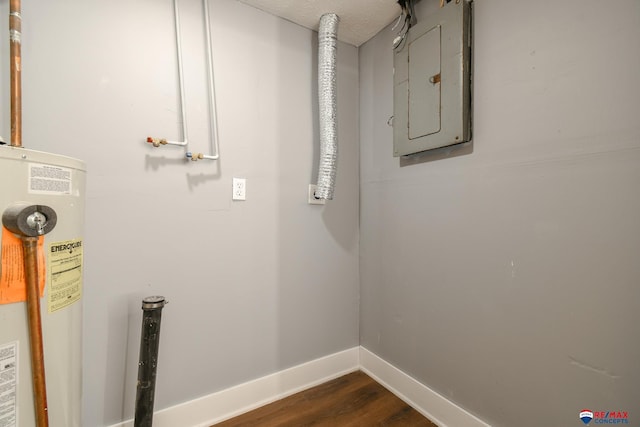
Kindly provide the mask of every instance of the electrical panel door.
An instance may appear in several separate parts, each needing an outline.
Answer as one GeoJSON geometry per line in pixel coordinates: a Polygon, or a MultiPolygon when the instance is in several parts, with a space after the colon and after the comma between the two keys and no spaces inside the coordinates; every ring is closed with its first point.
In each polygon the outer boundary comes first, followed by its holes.
{"type": "Polygon", "coordinates": [[[394,156],[403,156],[468,141],[471,139],[470,65],[471,49],[471,6],[467,0],[451,0],[431,15],[420,20],[409,30],[406,40],[396,48],[394,55],[394,156]]]}
{"type": "Polygon", "coordinates": [[[440,60],[440,48],[441,44],[440,33],[440,26],[436,26],[413,41],[409,47],[409,59],[408,112],[408,127],[409,139],[414,139],[439,132],[441,128],[440,116],[441,94],[441,86],[439,82],[441,73],[440,60]]]}

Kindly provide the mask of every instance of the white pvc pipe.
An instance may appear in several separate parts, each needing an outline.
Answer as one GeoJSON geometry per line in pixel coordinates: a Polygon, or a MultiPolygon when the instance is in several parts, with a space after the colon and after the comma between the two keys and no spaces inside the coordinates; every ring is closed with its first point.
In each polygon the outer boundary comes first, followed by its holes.
{"type": "Polygon", "coordinates": [[[211,28],[208,4],[208,0],[203,0],[203,4],[205,19],[207,58],[208,71],[207,69],[209,101],[211,142],[214,153],[210,154],[196,153],[192,153],[189,149],[186,108],[184,82],[183,59],[182,60],[181,33],[178,0],[173,0],[175,23],[176,45],[178,69],[179,89],[183,141],[177,141],[153,138],[150,137],[146,140],[157,147],[161,145],[173,145],[185,147],[186,153],[186,157],[194,161],[200,159],[215,160],[219,160],[219,144],[216,101],[211,36],[211,28]]]}
{"type": "Polygon", "coordinates": [[[186,109],[185,105],[183,68],[182,57],[180,21],[179,14],[178,0],[174,0],[175,31],[176,37],[177,58],[178,66],[179,87],[180,97],[180,104],[182,120],[182,131],[183,141],[167,141],[167,144],[183,146],[188,149],[188,143],[187,122],[186,109]]]}
{"type": "Polygon", "coordinates": [[[209,98],[210,124],[210,129],[213,140],[213,146],[215,154],[202,156],[204,159],[217,160],[219,157],[218,132],[217,113],[214,73],[212,48],[211,37],[211,29],[209,12],[208,7],[208,0],[203,0],[205,19],[206,38],[208,70],[209,98]]]}

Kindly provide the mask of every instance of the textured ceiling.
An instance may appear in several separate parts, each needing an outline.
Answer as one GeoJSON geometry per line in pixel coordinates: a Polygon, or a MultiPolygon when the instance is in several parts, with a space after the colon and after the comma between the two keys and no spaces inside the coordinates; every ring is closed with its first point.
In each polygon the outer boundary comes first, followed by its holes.
{"type": "Polygon", "coordinates": [[[338,34],[339,40],[357,46],[367,41],[383,28],[400,15],[400,8],[395,0],[239,0],[242,2],[313,30],[317,30],[320,17],[325,13],[335,12],[340,18],[338,34]]]}

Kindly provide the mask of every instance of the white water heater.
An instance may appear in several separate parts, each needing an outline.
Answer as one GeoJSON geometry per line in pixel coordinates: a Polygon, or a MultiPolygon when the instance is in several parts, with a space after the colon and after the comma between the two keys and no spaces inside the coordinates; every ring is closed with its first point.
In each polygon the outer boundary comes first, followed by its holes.
{"type": "MultiPolygon", "coordinates": [[[[82,346],[83,228],[84,218],[85,166],[83,162],[67,157],[7,146],[0,146],[0,214],[19,203],[46,206],[54,210],[57,217],[55,228],[49,233],[38,238],[38,273],[42,295],[40,299],[49,425],[53,427],[81,427],[82,346]]],[[[24,266],[20,240],[3,227],[0,269],[0,426],[32,427],[36,425],[34,406],[29,329],[23,286],[24,266]]]]}

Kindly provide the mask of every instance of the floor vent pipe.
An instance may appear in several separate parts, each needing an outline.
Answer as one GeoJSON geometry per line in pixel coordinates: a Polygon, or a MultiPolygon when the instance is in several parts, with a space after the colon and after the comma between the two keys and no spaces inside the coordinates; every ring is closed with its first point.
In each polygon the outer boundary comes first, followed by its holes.
{"type": "Polygon", "coordinates": [[[139,360],[137,390],[136,397],[134,427],[151,427],[153,422],[153,414],[155,391],[156,373],[158,357],[161,317],[163,308],[166,304],[165,298],[161,296],[150,296],[142,300],[142,306],[143,314],[139,360]]]}

